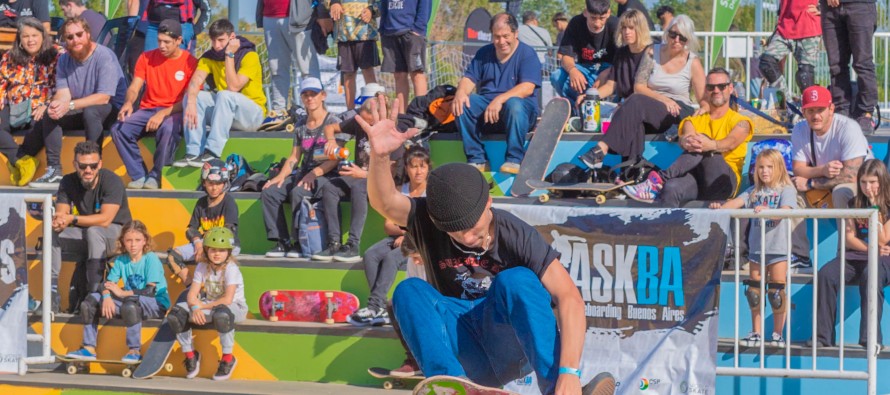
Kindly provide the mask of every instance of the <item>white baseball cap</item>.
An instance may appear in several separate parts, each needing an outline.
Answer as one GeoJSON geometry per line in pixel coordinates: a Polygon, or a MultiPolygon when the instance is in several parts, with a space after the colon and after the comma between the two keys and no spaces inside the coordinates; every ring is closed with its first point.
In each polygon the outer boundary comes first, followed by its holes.
{"type": "Polygon", "coordinates": [[[385,93],[385,90],[383,86],[377,83],[369,83],[362,87],[359,96],[355,100],[355,105],[361,105],[368,99],[373,97],[379,93],[385,93]]]}
{"type": "Polygon", "coordinates": [[[320,80],[313,77],[303,79],[300,85],[300,94],[301,94],[307,91],[311,91],[317,93],[324,90],[320,80]]]}

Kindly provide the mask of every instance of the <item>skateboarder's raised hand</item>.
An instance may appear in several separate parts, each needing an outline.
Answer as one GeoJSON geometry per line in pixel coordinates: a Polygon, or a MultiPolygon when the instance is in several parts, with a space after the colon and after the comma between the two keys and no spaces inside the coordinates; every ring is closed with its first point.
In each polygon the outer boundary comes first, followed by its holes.
{"type": "MultiPolygon", "coordinates": [[[[405,141],[414,136],[420,131],[414,127],[403,133],[396,128],[396,123],[398,115],[397,111],[393,111],[388,115],[385,101],[379,98],[375,98],[371,105],[373,118],[374,122],[373,126],[358,115],[354,116],[356,120],[363,129],[368,135],[368,139],[371,146],[372,155],[388,155],[402,146],[405,141]]],[[[400,105],[399,99],[395,99],[392,107],[396,110],[400,105]]]]}

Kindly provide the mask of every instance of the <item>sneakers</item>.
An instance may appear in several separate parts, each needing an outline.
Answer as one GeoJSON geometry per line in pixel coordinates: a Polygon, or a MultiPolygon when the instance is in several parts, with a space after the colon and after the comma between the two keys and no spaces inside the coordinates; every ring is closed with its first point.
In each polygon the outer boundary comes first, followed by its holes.
{"type": "Polygon", "coordinates": [[[582,395],[613,395],[616,387],[616,382],[613,376],[607,372],[602,372],[597,375],[587,384],[582,389],[582,395]]]}
{"type": "Polygon", "coordinates": [[[866,113],[857,118],[857,121],[860,126],[864,135],[873,135],[877,127],[875,120],[870,113],[866,113]]]}
{"type": "Polygon", "coordinates": [[[142,178],[137,180],[134,180],[127,184],[126,188],[129,189],[141,189],[144,187],[147,176],[146,178],[142,178]]]}
{"type": "Polygon", "coordinates": [[[189,379],[196,377],[199,372],[200,368],[200,354],[197,350],[193,351],[194,356],[191,358],[186,357],[183,362],[186,370],[186,378],[189,379]]]}
{"type": "Polygon", "coordinates": [[[490,168],[488,162],[482,162],[478,163],[467,163],[472,166],[473,166],[478,170],[483,173],[488,172],[490,172],[490,168]]]}
{"type": "Polygon", "coordinates": [[[651,171],[645,181],[641,183],[633,185],[628,185],[623,188],[624,192],[631,198],[642,202],[651,203],[657,199],[664,186],[664,182],[658,171],[651,171]]]}
{"type": "Polygon", "coordinates": [[[296,244],[291,244],[288,250],[285,255],[288,258],[293,258],[295,259],[304,257],[302,253],[301,248],[296,244]]]}
{"type": "Polygon", "coordinates": [[[237,359],[232,354],[230,362],[225,362],[222,358],[219,362],[218,370],[217,371],[212,378],[213,380],[220,381],[229,379],[234,369],[237,364],[237,359]]]}
{"type": "Polygon", "coordinates": [[[28,300],[28,312],[36,314],[39,310],[41,305],[41,301],[35,299],[29,295],[28,300]]]}
{"type": "Polygon", "coordinates": [[[25,155],[18,159],[15,164],[14,169],[10,169],[10,178],[14,185],[19,186],[24,186],[31,182],[36,172],[37,166],[39,165],[39,161],[35,158],[29,155],[25,155]]]}
{"type": "Polygon", "coordinates": [[[362,257],[358,253],[359,249],[357,245],[351,243],[347,243],[342,246],[337,253],[333,254],[333,260],[339,262],[350,263],[354,263],[362,261],[362,257]]]}
{"type": "Polygon", "coordinates": [[[791,263],[789,267],[792,274],[813,274],[813,269],[812,262],[809,257],[803,257],[796,255],[792,255],[791,263]]]}
{"type": "Polygon", "coordinates": [[[782,335],[776,332],[772,332],[771,338],[770,345],[774,347],[781,347],[781,348],[785,347],[785,341],[782,335]]]}
{"type": "Polygon", "coordinates": [[[590,169],[602,167],[602,163],[605,156],[605,154],[598,145],[583,154],[577,158],[586,165],[590,169]]]}
{"type": "Polygon", "coordinates": [[[512,162],[505,162],[500,168],[500,172],[505,173],[512,174],[514,175],[519,174],[520,170],[520,164],[512,162]]]}
{"type": "Polygon", "coordinates": [[[751,332],[744,338],[739,340],[739,345],[746,347],[759,347],[762,340],[761,335],[756,332],[751,332]]]}
{"type": "Polygon", "coordinates": [[[316,254],[311,255],[311,259],[315,261],[322,261],[329,262],[333,261],[334,257],[340,250],[341,246],[339,242],[332,241],[328,244],[327,248],[316,254]]]}
{"type": "Polygon", "coordinates": [[[374,309],[366,307],[360,309],[351,315],[347,317],[347,322],[353,325],[362,327],[367,326],[380,326],[391,323],[387,311],[382,308],[374,309]]]}
{"type": "Polygon", "coordinates": [[[175,168],[181,168],[188,167],[190,162],[198,161],[199,156],[187,155],[185,157],[174,162],[173,162],[171,166],[175,168]]]}
{"type": "Polygon", "coordinates": [[[141,361],[141,355],[138,350],[130,350],[121,360],[122,362],[127,363],[133,363],[141,361]]]}
{"type": "Polygon", "coordinates": [[[33,181],[28,185],[34,188],[58,188],[60,182],[63,176],[61,166],[47,166],[45,174],[33,181]]]}
{"type": "Polygon", "coordinates": [[[199,168],[203,167],[204,163],[213,159],[219,159],[219,157],[208,151],[206,151],[199,157],[193,157],[191,160],[187,161],[187,165],[191,167],[199,168]]]}
{"type": "Polygon", "coordinates": [[[66,354],[66,357],[75,359],[92,361],[96,359],[96,354],[84,347],[76,351],[66,354]]]}
{"type": "Polygon", "coordinates": [[[278,241],[274,247],[265,253],[265,256],[271,258],[282,258],[286,256],[290,250],[290,243],[286,240],[284,241],[278,241]]]}
{"type": "Polygon", "coordinates": [[[416,361],[412,358],[406,358],[401,367],[394,369],[390,371],[390,375],[401,378],[407,378],[417,376],[421,376],[422,372],[419,366],[416,361]]]}
{"type": "Polygon", "coordinates": [[[144,182],[143,189],[155,190],[159,189],[159,180],[149,177],[147,177],[144,182]]]}

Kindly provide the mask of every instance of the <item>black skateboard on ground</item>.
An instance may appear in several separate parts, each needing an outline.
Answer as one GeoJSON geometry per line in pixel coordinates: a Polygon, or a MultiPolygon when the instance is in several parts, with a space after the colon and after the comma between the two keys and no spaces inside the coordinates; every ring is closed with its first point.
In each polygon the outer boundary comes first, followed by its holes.
{"type": "Polygon", "coordinates": [[[547,104],[542,113],[541,118],[536,127],[521,164],[519,173],[515,177],[510,192],[512,196],[517,197],[526,196],[534,190],[526,184],[530,180],[543,180],[547,169],[553,156],[556,147],[568,120],[571,110],[571,105],[566,98],[554,98],[547,104]]]}

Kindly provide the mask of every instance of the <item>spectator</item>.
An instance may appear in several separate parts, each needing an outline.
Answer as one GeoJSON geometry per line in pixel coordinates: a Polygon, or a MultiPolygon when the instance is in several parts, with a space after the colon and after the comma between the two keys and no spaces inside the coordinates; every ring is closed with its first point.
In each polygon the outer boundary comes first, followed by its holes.
{"type": "Polygon", "coordinates": [[[613,66],[606,70],[598,76],[597,81],[594,86],[598,88],[599,96],[605,98],[614,94],[620,99],[625,99],[634,93],[635,78],[639,67],[644,57],[651,58],[652,44],[652,38],[642,13],[637,10],[628,10],[619,19],[619,30],[616,34],[616,44],[618,48],[615,54],[613,66]]]}
{"type": "Polygon", "coordinates": [[[789,53],[793,52],[797,66],[796,81],[798,87],[801,91],[815,84],[815,65],[819,56],[819,46],[822,33],[818,0],[787,0],[781,2],[776,30],[770,37],[760,58],[759,69],[771,86],[777,86],[784,89],[783,67],[779,64],[789,53]]]}
{"type": "Polygon", "coordinates": [[[592,87],[599,73],[610,67],[613,62],[616,50],[615,35],[618,31],[618,23],[617,18],[611,16],[609,0],[586,0],[586,7],[583,13],[572,18],[568,25],[566,32],[559,44],[559,53],[561,57],[561,68],[550,75],[550,80],[558,94],[567,98],[574,103],[588,88],[592,87]]]}
{"type": "Polygon", "coordinates": [[[532,48],[518,40],[518,25],[516,17],[502,12],[492,18],[490,27],[493,43],[480,48],[468,66],[454,96],[452,107],[462,136],[465,154],[469,163],[481,171],[488,171],[488,160],[480,138],[483,131],[505,131],[507,136],[507,147],[505,161],[499,171],[517,175],[525,152],[524,146],[526,134],[535,122],[539,113],[536,89],[541,86],[542,66],[532,48]],[[477,93],[471,94],[475,87],[477,93]]]}
{"type": "Polygon", "coordinates": [[[675,11],[671,6],[667,5],[663,5],[656,10],[656,15],[660,23],[659,27],[661,31],[667,31],[668,27],[675,15],[675,11]]]}
{"type": "Polygon", "coordinates": [[[347,110],[355,109],[354,101],[356,93],[356,72],[361,69],[365,84],[376,83],[376,77],[373,68],[380,65],[380,61],[376,43],[378,33],[376,20],[378,13],[377,2],[369,2],[365,0],[331,0],[330,11],[332,19],[336,22],[334,35],[338,45],[338,69],[342,74],[341,78],[345,93],[347,110]]]}
{"type": "Polygon", "coordinates": [[[263,208],[263,216],[268,240],[275,242],[277,246],[265,253],[267,257],[285,257],[300,258],[300,251],[293,245],[296,240],[298,221],[302,199],[311,197],[326,183],[337,165],[336,161],[316,158],[315,151],[322,152],[325,142],[324,127],[341,122],[339,118],[329,113],[325,107],[326,92],[318,79],[310,77],[302,81],[300,88],[300,95],[307,112],[307,118],[305,123],[296,127],[291,155],[286,159],[277,175],[266,182],[261,193],[263,208]],[[283,204],[289,200],[292,209],[293,239],[287,224],[283,204]]]}
{"type": "Polygon", "coordinates": [[[518,31],[519,41],[532,47],[538,53],[538,57],[542,65],[546,64],[546,50],[553,45],[550,33],[545,29],[539,26],[537,15],[535,11],[527,11],[522,14],[522,25],[520,25],[518,31]]]}
{"type": "MultiPolygon", "coordinates": [[[[390,370],[390,375],[397,377],[411,377],[417,375],[423,375],[423,373],[407,344],[399,326],[398,322],[394,320],[395,314],[391,303],[387,303],[386,310],[388,315],[392,320],[393,329],[400,341],[406,355],[406,358],[400,367],[395,369],[390,370]]],[[[423,261],[414,244],[410,237],[402,239],[403,241],[398,249],[406,261],[406,278],[419,278],[426,281],[423,261]]]]}
{"type": "Polygon", "coordinates": [[[877,126],[873,113],[876,109],[878,92],[875,65],[873,59],[873,34],[876,30],[878,13],[875,0],[866,0],[861,2],[845,0],[830,0],[816,11],[821,11],[822,37],[828,61],[831,78],[830,90],[837,113],[857,119],[863,133],[872,134],[877,126]],[[857,77],[858,95],[854,98],[852,92],[850,66],[852,58],[852,67],[857,77]]]}
{"type": "Polygon", "coordinates": [[[67,51],[59,57],[56,72],[56,91],[44,115],[25,138],[20,154],[35,156],[45,145],[47,153],[47,166],[45,174],[30,184],[35,187],[55,187],[63,177],[60,159],[63,131],[85,130],[86,139],[94,142],[101,148],[104,130],[110,126],[116,118],[118,109],[122,106],[127,88],[123,72],[113,51],[92,41],[87,21],[82,17],[68,18],[61,28],[67,51]]]}
{"type": "Polygon", "coordinates": [[[81,315],[84,321],[82,348],[65,356],[82,360],[96,360],[96,353],[98,324],[100,317],[109,319],[120,316],[126,326],[126,344],[129,350],[121,361],[133,363],[141,360],[141,336],[143,319],[162,317],[170,305],[166,279],[161,261],[152,251],[152,238],[144,223],[137,220],[126,224],[121,230],[118,242],[121,254],[115,258],[107,276],[107,280],[98,292],[90,293],[81,305],[81,315]],[[118,286],[118,281],[123,281],[123,288],[118,286]]]}
{"type": "Polygon", "coordinates": [[[681,207],[686,203],[693,200],[727,200],[735,195],[741,183],[741,173],[747,152],[747,143],[753,135],[753,124],[749,118],[729,108],[730,97],[734,91],[728,71],[722,68],[713,68],[707,75],[705,89],[707,94],[709,112],[686,118],[680,124],[680,144],[683,152],[672,165],[660,173],[656,171],[651,172],[647,180],[639,184],[626,186],[625,190],[628,194],[641,200],[658,199],[666,207],[681,207]]]}
{"type": "Polygon", "coordinates": [[[212,46],[199,59],[197,69],[192,76],[183,105],[184,109],[184,125],[186,148],[186,157],[173,163],[173,167],[200,167],[207,161],[221,156],[231,130],[254,131],[261,125],[266,113],[266,99],[262,84],[262,70],[259,56],[253,43],[243,37],[235,35],[232,23],[224,18],[213,22],[208,28],[212,46]],[[211,92],[201,90],[205,82],[210,86],[211,92]],[[205,125],[210,125],[209,134],[205,134],[205,125]]]}
{"type": "MultiPolygon", "coordinates": [[[[270,89],[270,110],[279,118],[287,116],[287,102],[291,89],[291,65],[294,64],[302,79],[309,77],[320,78],[318,56],[311,41],[311,32],[314,9],[313,1],[309,0],[257,0],[256,26],[263,29],[268,56],[268,64],[271,82],[270,89]]],[[[275,121],[270,116],[263,123],[275,121]]]]}
{"type": "Polygon", "coordinates": [[[562,12],[558,12],[553,15],[551,22],[553,26],[557,33],[556,41],[553,43],[557,46],[560,45],[566,29],[568,25],[568,19],[566,13],[562,12]]]}
{"type": "Polygon", "coordinates": [[[430,19],[432,8],[432,0],[381,0],[380,34],[384,57],[381,71],[387,73],[394,73],[396,95],[402,97],[403,106],[399,111],[404,113],[409,97],[409,76],[414,88],[414,97],[425,96],[429,88],[426,73],[426,45],[427,27],[430,19]]]}
{"type": "Polygon", "coordinates": [[[33,155],[20,148],[11,135],[12,130],[31,128],[44,117],[51,94],[55,91],[56,77],[56,66],[61,50],[54,45],[53,41],[39,20],[28,17],[20,19],[12,48],[4,53],[0,59],[0,154],[6,157],[12,183],[18,186],[28,185],[36,172],[37,162],[33,155]]]}
{"type": "Polygon", "coordinates": [[[178,20],[183,25],[183,32],[181,48],[193,53],[195,48],[194,38],[201,33],[209,18],[210,11],[207,0],[127,0],[128,8],[128,15],[141,17],[137,27],[137,44],[133,45],[134,60],[144,51],[149,51],[157,48],[157,40],[158,28],[161,22],[168,19],[178,20]],[[196,14],[196,10],[200,10],[200,14],[196,14]]]}
{"type": "Polygon", "coordinates": [[[640,11],[645,18],[650,31],[655,31],[655,26],[647,9],[643,3],[639,0],[614,0],[618,3],[617,14],[616,16],[620,18],[624,13],[630,10],[636,10],[640,11]]]}
{"type": "Polygon", "coordinates": [[[655,45],[652,58],[644,58],[638,69],[633,93],[614,113],[609,131],[596,146],[578,158],[588,166],[592,168],[600,165],[604,156],[611,150],[627,158],[639,158],[642,154],[646,133],[662,133],[691,115],[707,113],[709,109],[709,102],[705,97],[705,82],[704,69],[696,54],[699,48],[692,21],[688,16],[680,15],[673,20],[669,28],[664,34],[664,43],[655,45]],[[701,107],[696,111],[688,96],[691,89],[694,93],[701,107]]]}
{"type": "Polygon", "coordinates": [[[52,274],[53,310],[57,312],[58,295],[57,290],[58,276],[60,272],[62,251],[87,257],[85,261],[78,259],[78,265],[86,265],[81,270],[75,269],[75,274],[79,271],[85,272],[86,279],[85,288],[73,280],[74,292],[68,297],[73,310],[87,294],[100,291],[105,270],[105,259],[115,251],[117,239],[120,235],[122,226],[132,221],[125,188],[122,181],[114,172],[102,168],[101,154],[97,143],[88,140],[77,144],[74,150],[74,162],[75,172],[65,175],[59,184],[54,216],[52,222],[53,233],[52,242],[52,274]]]}
{"type": "Polygon", "coordinates": [[[132,181],[126,187],[132,189],[158,189],[160,185],[162,167],[170,164],[181,135],[182,121],[182,100],[188,83],[197,66],[197,60],[190,54],[181,49],[182,31],[181,25],[176,19],[168,19],[160,23],[158,36],[159,48],[143,53],[136,65],[135,73],[118,116],[118,121],[111,129],[112,138],[132,181]],[[154,133],[156,144],[152,170],[148,173],[138,145],[138,140],[149,133],[154,133]],[[133,106],[145,86],[138,110],[134,112],[133,106]]]}
{"type": "Polygon", "coordinates": [[[105,16],[93,10],[86,8],[84,0],[59,0],[60,7],[65,18],[72,18],[77,16],[81,16],[86,19],[90,27],[91,38],[94,42],[98,38],[107,20],[105,16]]]}
{"type": "Polygon", "coordinates": [[[42,22],[44,27],[47,32],[51,31],[50,25],[49,4],[49,0],[0,0],[0,27],[14,28],[18,25],[19,18],[32,16],[42,22]]]}
{"type": "MultiPolygon", "coordinates": [[[[870,159],[864,162],[857,175],[858,183],[858,192],[854,198],[850,200],[849,206],[862,209],[878,209],[880,224],[875,234],[870,231],[867,219],[846,219],[845,236],[846,241],[845,264],[841,268],[841,256],[831,260],[820,269],[818,275],[818,304],[817,340],[820,347],[832,346],[836,337],[835,324],[837,317],[837,303],[842,269],[847,284],[858,284],[860,297],[860,327],[858,344],[865,348],[867,344],[868,318],[869,305],[868,300],[868,275],[876,275],[878,290],[876,297],[877,320],[880,324],[884,302],[883,290],[890,282],[890,223],[890,178],[886,167],[880,160],[870,159]],[[868,273],[868,236],[878,237],[879,258],[877,264],[878,273],[868,273]]],[[[883,352],[881,324],[877,326],[877,345],[883,352]]],[[[844,325],[845,317],[841,317],[840,325],[844,325]]]]}
{"type": "MultiPolygon", "coordinates": [[[[381,325],[390,323],[391,316],[387,311],[387,294],[394,283],[397,271],[407,263],[407,256],[402,253],[402,246],[405,240],[405,231],[390,220],[385,220],[384,231],[388,236],[376,243],[366,250],[364,258],[365,275],[370,289],[370,294],[367,306],[357,311],[346,320],[355,326],[381,325]]],[[[403,156],[408,180],[399,188],[402,194],[409,197],[426,197],[426,184],[431,164],[428,150],[416,145],[403,156]]]]}

